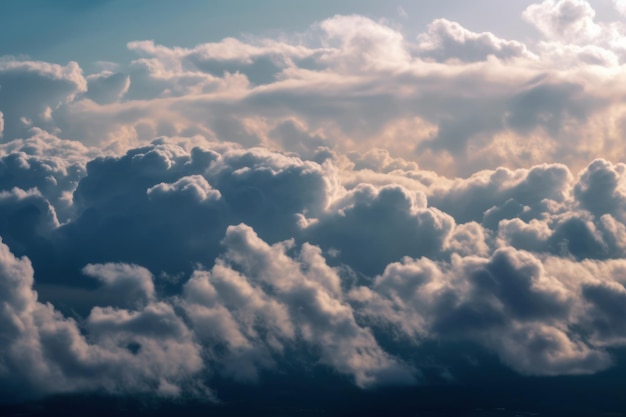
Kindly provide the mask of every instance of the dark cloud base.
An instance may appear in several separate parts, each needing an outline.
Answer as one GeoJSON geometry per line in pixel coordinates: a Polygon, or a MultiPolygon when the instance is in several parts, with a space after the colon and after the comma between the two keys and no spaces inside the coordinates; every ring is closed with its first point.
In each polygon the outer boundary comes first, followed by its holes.
{"type": "Polygon", "coordinates": [[[444,383],[404,388],[388,388],[364,391],[345,380],[318,370],[314,374],[282,376],[266,375],[261,386],[223,384],[221,405],[195,399],[166,400],[150,396],[71,395],[55,396],[36,402],[0,406],[0,416],[44,417],[62,415],[70,417],[87,415],[100,416],[150,416],[167,417],[175,415],[232,417],[249,415],[262,416],[367,416],[486,417],[516,417],[520,416],[579,417],[620,416],[626,408],[626,404],[621,387],[626,366],[626,351],[614,352],[620,359],[619,366],[597,375],[578,377],[525,378],[508,371],[487,355],[474,349],[473,353],[490,362],[493,368],[486,378],[486,372],[470,372],[457,383],[444,383]]]}

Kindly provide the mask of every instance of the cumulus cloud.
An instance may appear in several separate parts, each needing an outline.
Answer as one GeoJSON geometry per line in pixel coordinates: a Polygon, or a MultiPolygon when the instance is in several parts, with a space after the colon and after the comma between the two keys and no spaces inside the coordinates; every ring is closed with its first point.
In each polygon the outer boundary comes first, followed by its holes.
{"type": "Polygon", "coordinates": [[[64,104],[71,102],[78,94],[87,90],[87,84],[80,67],[76,62],[71,62],[64,66],[37,61],[24,61],[11,58],[0,58],[0,110],[4,115],[4,139],[13,139],[24,135],[30,126],[53,127],[52,112],[64,104]]]}
{"type": "Polygon", "coordinates": [[[108,263],[110,264],[89,264],[84,267],[82,271],[84,274],[95,278],[103,284],[104,290],[99,291],[109,293],[109,297],[114,300],[113,302],[139,303],[153,301],[155,297],[155,291],[152,274],[146,269],[135,265],[108,263]]]}
{"type": "Polygon", "coordinates": [[[546,39],[533,43],[501,38],[490,32],[472,32],[457,22],[436,18],[418,38],[409,39],[397,26],[361,16],[334,16],[312,25],[306,32],[292,36],[238,39],[229,38],[188,48],[162,46],[152,41],[131,41],[127,46],[139,58],[86,76],[77,64],[58,65],[14,59],[3,59],[3,75],[11,86],[0,91],[0,109],[4,114],[4,141],[27,138],[31,127],[40,127],[60,137],[76,139],[121,153],[161,136],[196,136],[209,140],[230,140],[246,146],[260,146],[291,151],[312,159],[320,146],[343,153],[378,148],[448,175],[469,175],[482,168],[524,167],[545,162],[561,162],[578,169],[608,151],[618,157],[625,152],[621,138],[624,117],[622,75],[617,69],[624,58],[624,29],[619,22],[596,22],[594,9],[585,0],[551,0],[529,6],[523,15],[540,29],[546,39]],[[607,132],[591,144],[586,138],[600,130],[607,132]],[[42,85],[33,93],[26,93],[36,78],[42,85]]]}
{"type": "MultiPolygon", "coordinates": [[[[622,324],[626,246],[626,167],[622,162],[624,121],[621,28],[618,22],[596,22],[594,9],[584,0],[548,0],[528,7],[523,16],[536,25],[545,39],[537,43],[503,39],[490,32],[473,32],[450,20],[436,19],[413,41],[391,23],[354,15],[329,17],[297,37],[229,39],[188,48],[166,47],[151,41],[132,41],[127,46],[139,59],[85,76],[77,63],[62,65],[8,58],[0,60],[0,133],[0,290],[0,400],[70,392],[97,391],[219,398],[221,384],[262,383],[268,375],[322,369],[361,388],[429,382],[419,357],[428,344],[478,346],[520,375],[590,375],[614,366],[612,350],[625,344],[626,327],[622,324]]],[[[444,365],[446,378],[455,378],[456,367],[444,365]]]]}
{"type": "MultiPolygon", "coordinates": [[[[330,152],[318,162],[304,160],[295,155],[225,143],[166,137],[120,156],[88,156],[91,150],[44,135],[31,143],[31,154],[51,158],[49,146],[65,144],[55,157],[83,167],[71,199],[68,221],[60,223],[48,198],[34,185],[29,191],[15,186],[0,196],[4,219],[0,233],[23,259],[14,257],[5,244],[6,285],[28,299],[17,306],[17,295],[6,302],[22,321],[32,320],[28,327],[3,333],[9,347],[27,343],[34,369],[20,367],[25,358],[8,353],[6,379],[17,378],[27,395],[90,390],[219,396],[219,386],[213,387],[213,377],[241,382],[262,381],[266,372],[281,372],[286,362],[316,363],[352,380],[359,387],[415,383],[422,378],[420,367],[393,345],[402,342],[419,349],[428,341],[473,343],[497,355],[502,363],[523,375],[578,375],[598,372],[614,364],[607,348],[619,346],[625,335],[618,324],[623,286],[618,272],[626,249],[626,234],[620,194],[623,166],[603,160],[593,161],[576,176],[563,164],[543,164],[529,169],[482,171],[469,178],[448,179],[380,152],[343,156],[330,152]],[[37,285],[48,304],[41,303],[32,287],[37,285]]],[[[6,156],[22,155],[25,143],[12,141],[6,156]]]]}
{"type": "Polygon", "coordinates": [[[598,35],[600,31],[599,27],[594,21],[595,11],[589,3],[585,0],[546,0],[541,3],[535,4],[528,7],[523,14],[524,18],[531,22],[541,31],[550,38],[560,38],[574,42],[579,41],[586,42],[592,39],[598,35]]]}
{"type": "Polygon", "coordinates": [[[163,304],[151,304],[137,311],[108,308],[93,310],[86,322],[89,334],[86,338],[74,320],[62,316],[52,305],[40,303],[33,287],[33,270],[28,258],[16,258],[4,243],[0,243],[0,281],[3,305],[1,330],[3,363],[0,369],[2,398],[22,399],[43,394],[98,390],[113,392],[158,392],[164,395],[176,395],[187,380],[203,368],[198,349],[182,320],[175,315],[171,307],[163,304]]]}
{"type": "MultiPolygon", "coordinates": [[[[549,40],[540,44],[539,47],[545,51],[546,55],[554,57],[574,65],[576,61],[591,65],[613,66],[623,61],[624,55],[623,41],[626,31],[624,25],[620,22],[600,22],[595,19],[596,13],[591,4],[585,0],[547,0],[541,3],[532,5],[527,8],[523,15],[525,19],[536,27],[549,40]]],[[[615,7],[620,10],[620,2],[614,2],[615,7]]]]}
{"type": "Polygon", "coordinates": [[[6,191],[16,187],[23,190],[36,189],[44,196],[54,208],[60,220],[64,221],[68,219],[72,211],[72,194],[85,172],[85,165],[92,158],[102,152],[95,148],[88,148],[78,141],[62,140],[42,130],[35,129],[32,136],[26,139],[17,139],[0,145],[0,189],[6,191]]]}
{"type": "Polygon", "coordinates": [[[502,59],[510,59],[518,57],[532,57],[525,45],[519,42],[503,40],[488,32],[477,33],[467,30],[458,23],[443,19],[438,19],[429,24],[427,33],[418,36],[419,48],[428,55],[442,61],[453,59],[470,62],[482,61],[492,56],[502,59]]]}
{"type": "MultiPolygon", "coordinates": [[[[342,373],[351,375],[359,386],[369,386],[382,383],[411,383],[413,379],[412,372],[382,350],[369,330],[358,325],[350,305],[343,301],[340,279],[337,272],[327,266],[318,248],[305,244],[296,261],[285,255],[291,244],[287,242],[270,246],[259,239],[251,228],[240,225],[228,227],[224,241],[226,255],[224,260],[219,258],[210,275],[199,274],[188,283],[189,289],[196,289],[187,296],[197,301],[192,306],[191,317],[207,326],[214,327],[228,336],[228,344],[243,350],[248,358],[256,353],[246,351],[263,349],[264,343],[271,349],[283,350],[283,340],[301,339],[320,351],[321,361],[342,373]],[[239,323],[232,319],[232,314],[237,314],[239,323]],[[224,306],[231,308],[231,314],[226,313],[224,306]],[[255,340],[261,336],[265,339],[265,343],[255,340]],[[203,320],[220,320],[214,324],[203,320]]],[[[247,367],[231,366],[238,372],[246,371],[247,367]]]]}
{"type": "Polygon", "coordinates": [[[387,320],[402,330],[408,337],[417,341],[430,337],[475,339],[497,352],[505,363],[522,373],[540,375],[593,372],[608,367],[611,359],[602,349],[594,349],[560,327],[566,320],[574,297],[561,282],[545,273],[539,261],[527,253],[506,249],[497,251],[488,259],[474,257],[454,258],[450,265],[443,266],[426,259],[416,260],[406,259],[402,262],[389,265],[383,274],[377,278],[372,288],[355,288],[352,297],[365,305],[363,313],[377,320],[387,320]]]}

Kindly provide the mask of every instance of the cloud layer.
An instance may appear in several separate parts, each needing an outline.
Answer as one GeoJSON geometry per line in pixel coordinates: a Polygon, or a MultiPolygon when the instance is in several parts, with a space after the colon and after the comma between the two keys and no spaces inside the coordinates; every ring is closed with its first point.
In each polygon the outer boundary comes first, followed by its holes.
{"type": "MultiPolygon", "coordinates": [[[[63,178],[65,167],[75,163],[81,174],[70,201],[49,199],[35,186],[25,190],[9,182],[24,167],[5,163],[8,188],[0,194],[0,208],[6,221],[1,225],[2,243],[3,327],[3,396],[18,388],[7,381],[21,380],[19,391],[32,395],[79,390],[106,390],[110,392],[155,392],[168,396],[185,392],[212,396],[211,376],[249,382],[262,380],[261,373],[280,370],[283,362],[299,357],[347,377],[360,387],[424,382],[420,366],[393,346],[400,342],[418,351],[426,341],[475,343],[496,354],[505,365],[524,375],[561,375],[593,373],[611,367],[612,359],[607,349],[624,344],[626,328],[621,325],[626,228],[623,209],[626,168],[598,159],[576,175],[563,165],[539,165],[530,169],[483,171],[469,178],[451,180],[409,165],[389,172],[349,164],[343,156],[327,156],[322,163],[264,149],[210,142],[187,149],[188,140],[164,138],[116,157],[78,158],[91,152],[73,143],[48,136],[33,138],[31,150],[22,141],[6,144],[17,150],[2,158],[58,158],[65,162],[45,170],[31,170],[33,185],[48,178],[63,178]],[[63,223],[58,220],[56,206],[72,215],[63,223]],[[47,149],[42,143],[64,145],[47,149]]],[[[55,185],[63,191],[68,182],[59,180],[55,185]]]]}
{"type": "MultiPolygon", "coordinates": [[[[361,16],[336,16],[313,25],[307,33],[279,38],[226,39],[189,48],[166,47],[147,40],[127,44],[139,58],[128,64],[110,64],[99,73],[85,75],[77,63],[62,65],[9,58],[0,59],[0,253],[0,401],[72,392],[144,393],[219,399],[221,380],[255,384],[268,374],[319,366],[361,388],[428,383],[431,376],[417,358],[430,343],[478,345],[518,374],[537,376],[593,374],[614,366],[612,350],[625,344],[624,306],[626,301],[626,165],[617,161],[624,157],[623,23],[596,21],[594,9],[584,0],[549,0],[529,6],[523,15],[545,38],[534,45],[473,32],[448,19],[436,19],[415,39],[407,39],[399,28],[361,16]]],[[[455,379],[454,369],[443,366],[436,378],[455,379]]]]}

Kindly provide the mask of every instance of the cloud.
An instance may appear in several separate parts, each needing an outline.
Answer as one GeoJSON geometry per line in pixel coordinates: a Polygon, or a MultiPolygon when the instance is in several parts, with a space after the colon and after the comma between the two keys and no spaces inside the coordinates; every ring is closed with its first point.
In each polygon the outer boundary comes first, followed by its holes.
{"type": "Polygon", "coordinates": [[[551,38],[560,38],[565,40],[574,42],[579,41],[585,42],[597,36],[601,30],[598,25],[594,22],[595,12],[589,3],[585,0],[546,0],[541,3],[530,5],[524,12],[523,17],[537,27],[542,33],[551,38]]]}
{"type": "Polygon", "coordinates": [[[624,209],[626,201],[626,165],[619,163],[614,165],[605,160],[595,160],[581,173],[580,178],[574,190],[577,199],[580,203],[582,207],[598,217],[604,214],[610,214],[624,221],[625,217],[624,209]]]}
{"type": "Polygon", "coordinates": [[[128,75],[121,73],[113,73],[109,71],[103,71],[102,73],[89,75],[87,78],[88,87],[85,96],[94,101],[100,104],[109,104],[120,100],[128,92],[130,85],[130,78],[128,75]]]}
{"type": "MultiPolygon", "coordinates": [[[[590,65],[596,65],[611,66],[623,61],[624,55],[623,40],[626,33],[626,29],[620,21],[608,22],[600,22],[595,19],[596,13],[591,4],[585,0],[547,0],[541,3],[530,5],[523,14],[524,18],[533,25],[548,38],[548,42],[540,43],[539,47],[546,50],[547,55],[561,56],[560,61],[564,56],[571,55],[577,56],[574,61],[581,61],[590,65]]],[[[614,2],[615,7],[619,10],[619,2],[614,2]]]]}
{"type": "MultiPolygon", "coordinates": [[[[21,368],[23,357],[7,353],[7,379],[17,379],[25,396],[77,391],[150,392],[168,396],[195,395],[220,398],[221,380],[237,383],[263,382],[266,374],[317,364],[363,388],[414,383],[428,377],[401,345],[421,351],[431,341],[444,344],[471,343],[495,354],[504,365],[523,375],[575,375],[596,373],[613,365],[608,349],[619,345],[625,336],[618,324],[622,261],[626,247],[626,226],[620,210],[621,165],[594,160],[576,176],[563,164],[543,164],[529,169],[482,171],[469,178],[445,178],[383,152],[343,155],[328,151],[320,162],[305,160],[292,153],[184,138],[163,138],[119,156],[89,156],[92,149],[43,134],[27,142],[17,140],[6,145],[7,157],[24,157],[26,148],[36,158],[58,158],[58,166],[82,166],[64,223],[60,223],[47,196],[57,196],[53,186],[43,194],[36,183],[28,192],[16,186],[2,193],[0,234],[23,259],[15,258],[3,244],[5,263],[13,268],[4,281],[27,302],[9,294],[11,309],[23,320],[36,320],[28,329],[6,333],[7,347],[28,344],[34,370],[21,368]]],[[[69,187],[59,180],[54,187],[69,187]]]]}
{"type": "Polygon", "coordinates": [[[620,0],[613,0],[613,4],[616,10],[623,15],[626,14],[626,4],[624,1],[620,0]]]}
{"type": "Polygon", "coordinates": [[[84,267],[82,271],[85,275],[95,278],[103,284],[104,288],[99,290],[102,293],[109,293],[109,297],[117,302],[122,301],[129,304],[153,301],[155,298],[155,291],[152,274],[146,269],[135,265],[108,263],[110,264],[89,264],[84,267]]]}
{"type": "Polygon", "coordinates": [[[378,276],[372,288],[354,288],[352,298],[363,305],[362,313],[376,322],[385,321],[400,329],[414,344],[430,338],[475,340],[497,353],[505,363],[523,374],[546,375],[591,373],[608,367],[611,363],[610,357],[599,347],[595,349],[564,329],[562,325],[567,322],[576,296],[562,282],[546,273],[540,262],[530,254],[509,249],[495,251],[489,259],[475,257],[453,258],[451,264],[443,266],[426,259],[405,259],[400,263],[390,264],[382,275],[378,276]]]}
{"type": "Polygon", "coordinates": [[[397,7],[397,12],[398,16],[405,19],[409,17],[409,16],[405,9],[400,5],[398,6],[397,7]]]}
{"type": "Polygon", "coordinates": [[[437,18],[413,41],[398,26],[357,15],[335,16],[312,25],[305,33],[273,37],[229,38],[188,48],[162,46],[152,41],[132,41],[127,46],[138,58],[129,63],[103,64],[101,71],[85,75],[77,63],[62,65],[11,58],[0,60],[0,132],[0,290],[0,400],[77,392],[146,393],[164,396],[219,398],[222,390],[265,381],[278,374],[290,378],[322,369],[329,381],[348,381],[361,389],[430,382],[433,373],[423,358],[444,362],[434,379],[450,381],[462,373],[455,361],[475,348],[494,356],[504,367],[526,376],[595,374],[614,366],[613,350],[624,345],[626,327],[622,325],[626,244],[626,195],[623,134],[625,123],[622,28],[619,22],[597,22],[591,4],[581,0],[549,0],[527,7],[523,17],[534,22],[545,39],[538,42],[501,39],[491,32],[472,32],[456,22],[437,18]],[[428,344],[452,350],[451,360],[428,344]]]}
{"type": "Polygon", "coordinates": [[[426,55],[441,61],[445,61],[449,59],[456,59],[467,62],[485,61],[490,55],[502,59],[511,59],[519,57],[532,58],[532,54],[527,50],[525,45],[519,42],[500,39],[488,32],[477,33],[467,30],[458,23],[443,19],[438,19],[429,24],[427,32],[418,37],[420,51],[426,55]]]}
{"type": "Polygon", "coordinates": [[[326,248],[332,248],[338,251],[338,259],[359,271],[369,275],[382,271],[387,264],[404,256],[424,256],[437,257],[442,251],[456,223],[452,218],[436,209],[426,208],[426,197],[420,193],[412,193],[400,187],[389,186],[378,189],[364,184],[349,192],[337,202],[329,214],[321,217],[307,228],[305,235],[307,239],[326,248]]]}
{"type": "Polygon", "coordinates": [[[580,170],[592,158],[625,154],[621,134],[624,115],[622,77],[617,69],[624,57],[623,39],[626,32],[619,22],[595,22],[593,9],[586,1],[548,1],[530,6],[524,14],[545,32],[546,40],[533,43],[499,38],[491,32],[472,32],[457,22],[437,18],[414,40],[389,23],[355,15],[335,16],[314,24],[304,33],[280,37],[229,38],[188,48],[168,47],[149,41],[131,41],[127,47],[139,58],[84,76],[75,62],[64,66],[13,59],[3,61],[7,71],[25,82],[12,81],[4,103],[4,141],[29,137],[29,128],[38,127],[64,138],[80,139],[85,144],[100,146],[118,154],[143,145],[160,136],[202,137],[207,140],[230,140],[247,147],[258,146],[295,152],[309,159],[320,145],[342,153],[380,148],[448,175],[470,175],[480,169],[501,167],[518,168],[548,162],[561,162],[580,170]],[[36,91],[50,96],[20,94],[19,101],[7,95],[20,84],[29,85],[28,77],[39,77],[47,85],[36,91]],[[592,144],[585,138],[600,130],[608,132],[592,144]]]}
{"type": "Polygon", "coordinates": [[[11,58],[1,58],[0,63],[0,110],[4,115],[4,138],[10,140],[24,135],[28,128],[32,125],[43,127],[55,125],[51,121],[51,112],[64,104],[72,101],[78,94],[87,90],[87,84],[80,67],[76,62],[71,62],[64,66],[38,61],[22,61],[11,58]]]}
{"type": "Polygon", "coordinates": [[[103,390],[114,393],[141,392],[157,392],[163,395],[175,395],[179,393],[181,385],[201,369],[202,365],[198,350],[184,324],[167,304],[151,304],[138,311],[94,308],[86,322],[89,336],[85,337],[74,320],[64,317],[49,304],[40,303],[33,288],[33,270],[28,258],[16,258],[4,243],[0,243],[0,282],[3,304],[0,332],[3,361],[0,371],[0,388],[3,398],[17,400],[45,394],[81,391],[103,390]]]}
{"type": "Polygon", "coordinates": [[[93,148],[88,148],[78,141],[62,140],[44,131],[35,129],[32,136],[27,139],[17,139],[0,145],[0,189],[6,191],[16,187],[23,190],[36,189],[43,195],[54,208],[57,215],[61,221],[67,220],[72,213],[72,194],[81,178],[85,175],[85,166],[92,157],[100,154],[100,150],[93,148]]]}
{"type": "Polygon", "coordinates": [[[229,336],[228,343],[234,347],[246,350],[259,349],[255,344],[261,344],[255,340],[262,334],[270,348],[281,350],[282,341],[298,338],[320,351],[321,362],[332,367],[341,373],[351,375],[359,386],[365,387],[382,383],[413,383],[412,371],[394,359],[382,350],[369,330],[361,327],[356,323],[351,307],[342,300],[340,279],[337,272],[327,266],[318,248],[305,244],[296,261],[285,254],[291,243],[285,242],[270,246],[258,238],[252,229],[244,225],[229,227],[223,242],[226,248],[225,260],[218,260],[210,275],[204,274],[197,275],[186,285],[197,290],[187,296],[197,300],[192,309],[191,315],[199,323],[209,326],[208,318],[221,321],[211,326],[229,336]],[[231,314],[236,314],[242,323],[238,326],[222,307],[230,307],[231,314]],[[221,311],[225,317],[218,319],[215,313],[221,311]],[[256,330],[255,321],[261,329],[256,330]]]}

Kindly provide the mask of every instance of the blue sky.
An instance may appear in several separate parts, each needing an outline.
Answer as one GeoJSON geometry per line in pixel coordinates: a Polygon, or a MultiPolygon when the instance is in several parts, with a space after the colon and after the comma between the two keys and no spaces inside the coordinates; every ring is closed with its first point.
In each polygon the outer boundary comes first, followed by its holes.
{"type": "Polygon", "coordinates": [[[385,18],[405,27],[410,34],[417,34],[434,18],[442,16],[462,22],[474,31],[490,30],[504,37],[529,37],[533,35],[528,25],[519,18],[521,12],[531,1],[519,0],[503,2],[491,0],[477,0],[470,9],[460,0],[448,0],[435,2],[417,1],[398,3],[369,0],[346,0],[338,1],[322,0],[313,2],[280,0],[259,1],[247,0],[224,1],[192,0],[182,2],[138,0],[125,1],[115,0],[88,1],[8,0],[2,4],[0,36],[7,41],[0,43],[0,54],[25,54],[35,58],[58,62],[76,60],[87,65],[93,61],[104,60],[116,61],[129,56],[125,50],[126,43],[132,40],[152,39],[168,46],[190,46],[227,37],[246,34],[257,35],[271,33],[304,31],[311,23],[339,14],[360,14],[377,19],[385,18]],[[401,15],[400,8],[407,13],[406,17],[401,15]]]}
{"type": "Polygon", "coordinates": [[[564,414],[583,409],[593,416],[626,409],[619,381],[623,380],[626,333],[626,6],[625,0],[577,0],[315,1],[82,1],[6,0],[0,3],[0,374],[0,414],[126,413],[206,415],[209,411],[229,415],[310,411],[312,415],[379,414],[386,409],[399,416],[430,410],[445,416],[485,412],[564,414]]]}

